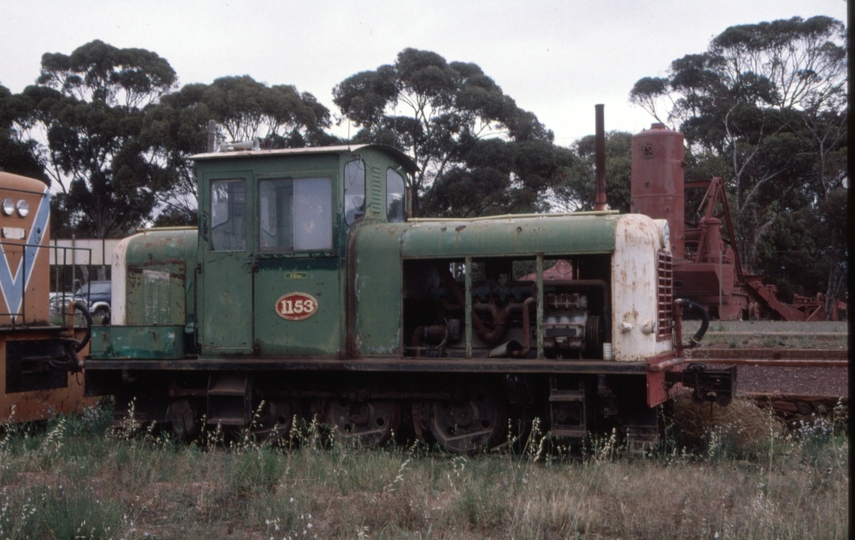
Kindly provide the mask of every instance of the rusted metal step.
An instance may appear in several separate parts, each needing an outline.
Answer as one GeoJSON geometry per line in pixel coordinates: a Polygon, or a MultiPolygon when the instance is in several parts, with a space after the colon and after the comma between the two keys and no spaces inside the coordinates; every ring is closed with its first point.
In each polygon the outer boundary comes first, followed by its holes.
{"type": "Polygon", "coordinates": [[[552,434],[558,436],[583,437],[587,434],[586,423],[585,396],[584,386],[579,382],[578,388],[559,388],[558,376],[552,375],[550,379],[550,397],[549,395],[552,434]]]}
{"type": "Polygon", "coordinates": [[[241,426],[250,423],[252,413],[251,408],[252,380],[251,375],[238,373],[216,373],[209,375],[207,405],[207,423],[228,426],[241,426]]]}

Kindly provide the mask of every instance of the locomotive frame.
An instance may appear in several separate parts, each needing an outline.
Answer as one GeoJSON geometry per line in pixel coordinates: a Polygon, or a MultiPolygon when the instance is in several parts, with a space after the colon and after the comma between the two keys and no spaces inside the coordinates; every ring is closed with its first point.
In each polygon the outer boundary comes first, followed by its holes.
{"type": "Polygon", "coordinates": [[[727,404],[734,391],[735,371],[693,367],[684,377],[679,330],[680,304],[673,299],[667,222],[607,211],[558,215],[497,216],[464,220],[405,219],[405,176],[417,168],[403,152],[376,144],[302,149],[214,153],[195,156],[200,196],[198,229],[149,230],[122,241],[114,259],[113,326],[94,327],[91,355],[86,361],[86,395],[115,394],[120,417],[132,401],[136,420],[168,423],[179,436],[194,438],[206,423],[276,437],[288,432],[295,416],[315,416],[331,424],[340,435],[370,446],[385,443],[402,425],[454,452],[470,452],[501,444],[510,417],[526,422],[540,416],[554,435],[583,437],[592,429],[616,427],[633,441],[651,442],[658,437],[655,407],[680,390],[681,384],[693,387],[697,398],[727,404]]]}

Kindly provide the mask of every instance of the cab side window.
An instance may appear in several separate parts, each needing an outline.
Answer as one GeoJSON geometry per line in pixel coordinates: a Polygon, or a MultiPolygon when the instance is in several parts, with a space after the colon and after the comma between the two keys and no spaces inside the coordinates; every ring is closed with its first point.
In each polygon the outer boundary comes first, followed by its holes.
{"type": "Polygon", "coordinates": [[[365,214],[365,194],[366,174],[364,162],[360,159],[356,159],[347,163],[344,168],[344,188],[345,220],[347,225],[351,225],[363,218],[365,214]]]}
{"type": "Polygon", "coordinates": [[[387,209],[387,222],[401,222],[405,221],[405,185],[403,177],[394,169],[388,168],[386,177],[387,209]]]}
{"type": "Polygon", "coordinates": [[[242,179],[237,180],[231,180],[213,181],[211,185],[211,251],[246,251],[246,182],[242,179]]]}
{"type": "Polygon", "coordinates": [[[263,251],[294,251],[332,249],[332,182],[330,178],[320,177],[316,178],[298,178],[264,179],[259,181],[259,248],[263,251]]]}

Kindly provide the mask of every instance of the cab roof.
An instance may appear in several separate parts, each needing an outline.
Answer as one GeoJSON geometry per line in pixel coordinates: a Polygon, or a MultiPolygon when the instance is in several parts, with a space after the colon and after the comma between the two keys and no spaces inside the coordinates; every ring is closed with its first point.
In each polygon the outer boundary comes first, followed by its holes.
{"type": "Polygon", "coordinates": [[[390,146],[375,144],[361,144],[359,145],[348,145],[283,149],[261,150],[242,150],[197,154],[189,157],[195,161],[210,161],[254,157],[275,157],[308,155],[354,153],[364,149],[372,149],[388,155],[400,162],[408,173],[414,173],[418,171],[418,167],[411,158],[399,150],[390,146]]]}

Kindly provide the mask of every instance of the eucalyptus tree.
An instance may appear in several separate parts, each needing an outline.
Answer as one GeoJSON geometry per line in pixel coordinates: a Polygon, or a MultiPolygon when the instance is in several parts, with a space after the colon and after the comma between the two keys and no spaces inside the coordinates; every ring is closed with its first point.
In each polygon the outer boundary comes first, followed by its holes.
{"type": "Polygon", "coordinates": [[[216,144],[257,141],[262,148],[281,148],[315,146],[334,144],[338,140],[324,130],[332,125],[329,110],[310,93],[300,92],[292,85],[266,85],[245,75],[218,78],[211,84],[187,84],[177,91],[162,97],[158,104],[147,109],[140,142],[151,155],[152,161],[157,167],[153,178],[162,211],[157,223],[170,224],[195,224],[197,192],[193,166],[188,156],[207,151],[209,122],[213,122],[213,134],[216,144]]]}
{"type": "Polygon", "coordinates": [[[449,62],[437,53],[407,48],[398,54],[395,63],[355,74],[342,81],[333,90],[334,101],[343,116],[359,130],[353,138],[353,142],[379,142],[399,148],[415,160],[419,168],[412,181],[414,209],[416,215],[427,213],[434,215],[468,215],[493,214],[509,211],[545,209],[544,186],[557,181],[563,160],[569,159],[567,152],[552,145],[553,134],[541,124],[533,113],[523,110],[475,63],[449,62]]]}
{"type": "MultiPolygon", "coordinates": [[[[596,135],[588,135],[574,142],[570,149],[575,158],[565,171],[564,180],[553,189],[554,205],[566,211],[587,211],[593,209],[595,201],[596,177],[595,173],[596,151],[596,135]]],[[[626,132],[613,131],[605,133],[605,171],[607,200],[610,208],[624,212],[630,212],[630,181],[631,165],[630,148],[633,134],[626,132]]]]}
{"type": "Polygon", "coordinates": [[[177,77],[169,63],[155,53],[142,49],[119,49],[96,39],[76,49],[70,54],[47,53],[42,56],[41,72],[36,85],[28,86],[17,98],[22,114],[15,120],[23,139],[32,145],[33,155],[43,166],[57,192],[54,197],[53,229],[57,235],[74,233],[100,238],[122,235],[149,220],[156,204],[156,195],[152,187],[153,169],[139,140],[145,109],[174,87],[177,77]]]}
{"type": "Polygon", "coordinates": [[[0,170],[29,177],[41,179],[49,184],[49,179],[45,174],[44,169],[35,156],[35,142],[21,139],[15,123],[22,114],[27,115],[26,111],[20,111],[20,100],[15,96],[4,86],[0,85],[0,170]]]}

